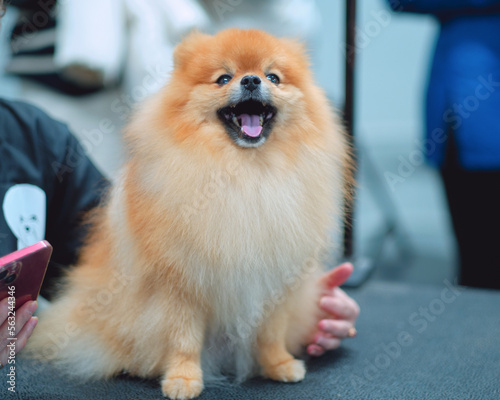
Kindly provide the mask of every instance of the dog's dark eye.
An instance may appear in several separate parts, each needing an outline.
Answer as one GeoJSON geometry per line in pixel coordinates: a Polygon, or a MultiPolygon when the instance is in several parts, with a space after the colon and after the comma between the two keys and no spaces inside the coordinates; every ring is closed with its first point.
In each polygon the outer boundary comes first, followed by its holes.
{"type": "Polygon", "coordinates": [[[221,86],[225,85],[225,84],[229,83],[229,81],[233,78],[230,75],[224,74],[217,79],[216,83],[221,86]]]}
{"type": "Polygon", "coordinates": [[[280,81],[279,77],[275,74],[269,74],[266,76],[268,80],[269,80],[273,83],[277,85],[281,82],[280,81]]]}

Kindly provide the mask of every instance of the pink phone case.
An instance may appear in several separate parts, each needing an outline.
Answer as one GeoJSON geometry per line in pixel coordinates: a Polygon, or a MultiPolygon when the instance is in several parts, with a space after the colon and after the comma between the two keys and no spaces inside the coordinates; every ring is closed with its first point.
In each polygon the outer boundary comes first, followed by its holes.
{"type": "Polygon", "coordinates": [[[37,299],[46,271],[47,267],[52,251],[52,247],[48,242],[44,240],[20,250],[14,252],[0,258],[0,300],[12,296],[16,298],[16,303],[15,307],[18,308],[28,301],[37,299]]]}

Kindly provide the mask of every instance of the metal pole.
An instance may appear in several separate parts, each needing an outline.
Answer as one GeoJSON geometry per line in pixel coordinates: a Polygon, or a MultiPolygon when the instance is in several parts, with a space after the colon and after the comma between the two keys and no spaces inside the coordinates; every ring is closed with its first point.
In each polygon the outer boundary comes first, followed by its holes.
{"type": "MultiPolygon", "coordinates": [[[[344,120],[349,140],[353,150],[354,166],[356,166],[356,154],[354,146],[354,109],[355,67],[355,32],[356,10],[356,0],[346,0],[345,48],[345,91],[344,120]]],[[[344,220],[344,258],[352,258],[354,252],[353,245],[353,212],[354,202],[347,198],[346,201],[346,210],[344,220]]]]}

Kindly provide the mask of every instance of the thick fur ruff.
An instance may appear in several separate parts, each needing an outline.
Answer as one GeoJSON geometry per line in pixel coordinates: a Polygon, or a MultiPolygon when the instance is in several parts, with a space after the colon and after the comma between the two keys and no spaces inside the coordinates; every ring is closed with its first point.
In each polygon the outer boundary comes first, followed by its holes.
{"type": "Polygon", "coordinates": [[[139,108],[126,131],[131,156],[105,202],[93,217],[93,228],[77,266],[68,273],[61,295],[43,315],[29,345],[31,353],[61,365],[67,372],[83,378],[108,378],[123,371],[142,377],[163,377],[162,393],[173,398],[190,398],[199,394],[205,380],[224,372],[242,380],[256,372],[284,382],[303,379],[304,365],[289,354],[298,354],[314,330],[319,316],[317,279],[335,222],[339,218],[349,167],[348,151],[341,128],[322,91],[314,85],[302,47],[292,41],[280,40],[259,31],[228,30],[214,36],[192,33],[175,51],[175,68],[169,85],[139,108]],[[277,111],[268,140],[258,148],[244,148],[233,143],[216,114],[240,88],[237,79],[248,73],[260,75],[277,111]],[[221,87],[213,82],[230,68],[235,83],[221,87]],[[279,86],[269,82],[264,74],[271,70],[282,78],[279,86]]]}

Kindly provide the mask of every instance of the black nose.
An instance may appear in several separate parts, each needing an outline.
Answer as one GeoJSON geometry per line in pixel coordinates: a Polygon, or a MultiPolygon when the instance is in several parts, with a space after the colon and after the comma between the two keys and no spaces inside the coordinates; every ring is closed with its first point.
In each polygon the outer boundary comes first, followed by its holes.
{"type": "Polygon", "coordinates": [[[261,82],[261,79],[257,76],[253,75],[250,75],[243,77],[241,81],[241,85],[246,89],[250,91],[252,91],[258,88],[261,82]]]}

